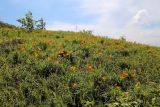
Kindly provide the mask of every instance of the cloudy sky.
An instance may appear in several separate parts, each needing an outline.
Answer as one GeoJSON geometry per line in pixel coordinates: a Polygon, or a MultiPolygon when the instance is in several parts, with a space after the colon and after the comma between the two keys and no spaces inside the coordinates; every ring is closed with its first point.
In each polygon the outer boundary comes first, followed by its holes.
{"type": "Polygon", "coordinates": [[[34,18],[37,19],[43,17],[47,24],[47,29],[54,30],[68,30],[75,31],[77,25],[78,30],[92,30],[94,34],[99,35],[106,36],[114,38],[118,38],[123,35],[126,35],[127,40],[139,42],[152,45],[160,46],[160,12],[159,10],[160,0],[0,0],[0,20],[6,22],[17,25],[19,25],[16,19],[23,16],[28,11],[32,11],[34,18]]]}

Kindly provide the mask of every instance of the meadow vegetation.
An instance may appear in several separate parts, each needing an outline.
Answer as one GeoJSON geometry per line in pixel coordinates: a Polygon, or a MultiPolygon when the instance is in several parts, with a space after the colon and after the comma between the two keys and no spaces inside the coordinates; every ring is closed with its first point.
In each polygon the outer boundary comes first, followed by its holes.
{"type": "Polygon", "coordinates": [[[12,27],[0,26],[0,106],[9,107],[85,107],[160,107],[160,48],[128,42],[122,40],[118,40],[107,38],[94,36],[89,32],[68,32],[56,31],[34,30],[31,33],[24,29],[12,27]]]}

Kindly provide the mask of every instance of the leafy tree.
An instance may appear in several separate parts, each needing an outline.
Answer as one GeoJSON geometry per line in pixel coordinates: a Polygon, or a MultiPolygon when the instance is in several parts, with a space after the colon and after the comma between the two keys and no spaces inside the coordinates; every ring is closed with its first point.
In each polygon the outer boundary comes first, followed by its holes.
{"type": "Polygon", "coordinates": [[[27,29],[31,32],[34,28],[35,21],[33,19],[32,13],[30,10],[29,12],[25,14],[25,18],[20,18],[16,20],[23,25],[21,25],[22,27],[23,28],[27,29]]]}
{"type": "Polygon", "coordinates": [[[25,13],[25,18],[20,18],[16,20],[20,23],[21,23],[21,27],[27,29],[31,32],[32,32],[32,30],[36,29],[40,29],[44,30],[45,28],[46,23],[44,21],[42,17],[40,20],[37,20],[39,21],[33,20],[32,12],[30,10],[26,15],[25,13]]]}
{"type": "Polygon", "coordinates": [[[42,17],[40,20],[36,21],[36,29],[40,29],[44,30],[45,28],[46,23],[44,21],[42,17]]]}

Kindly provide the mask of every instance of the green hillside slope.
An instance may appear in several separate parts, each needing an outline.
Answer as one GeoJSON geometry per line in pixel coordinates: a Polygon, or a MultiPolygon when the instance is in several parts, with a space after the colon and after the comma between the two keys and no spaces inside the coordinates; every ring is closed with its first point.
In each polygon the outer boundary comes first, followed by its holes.
{"type": "Polygon", "coordinates": [[[0,105],[6,107],[4,106],[37,107],[108,107],[159,107],[160,105],[160,48],[137,44],[123,41],[100,37],[96,37],[90,34],[83,32],[74,33],[76,32],[45,31],[37,30],[29,33],[25,30],[17,28],[0,27],[0,105]]]}
{"type": "Polygon", "coordinates": [[[0,22],[0,28],[4,27],[7,28],[15,28],[16,26],[8,24],[9,23],[5,23],[1,21],[0,22]]]}

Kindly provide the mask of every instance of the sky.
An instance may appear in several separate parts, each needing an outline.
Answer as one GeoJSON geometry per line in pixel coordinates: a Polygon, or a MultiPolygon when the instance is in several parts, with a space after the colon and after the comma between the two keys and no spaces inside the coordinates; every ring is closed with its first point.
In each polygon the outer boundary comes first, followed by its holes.
{"type": "Polygon", "coordinates": [[[74,31],[79,30],[77,31],[86,30],[92,30],[95,35],[106,36],[113,38],[120,38],[120,36],[125,36],[128,41],[135,41],[139,43],[147,44],[156,46],[160,46],[160,5],[160,0],[0,0],[0,20],[5,22],[19,26],[19,23],[15,20],[22,17],[29,11],[32,11],[34,19],[37,20],[42,17],[46,22],[46,28],[49,30],[57,30],[74,31]]]}

